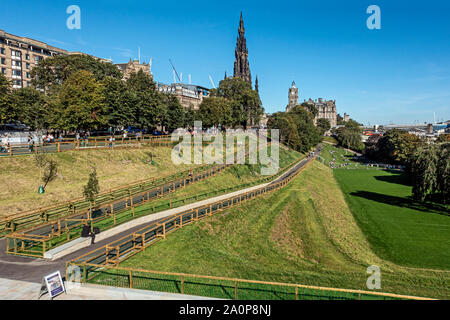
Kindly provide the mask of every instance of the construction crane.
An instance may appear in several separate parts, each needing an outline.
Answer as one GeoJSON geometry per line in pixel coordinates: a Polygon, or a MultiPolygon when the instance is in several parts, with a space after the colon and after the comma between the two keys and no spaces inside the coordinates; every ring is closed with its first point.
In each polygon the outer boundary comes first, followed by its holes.
{"type": "Polygon", "coordinates": [[[173,70],[177,77],[180,83],[182,82],[181,79],[176,70],[173,63],[172,62],[170,58],[169,61],[172,66],[173,70]]]}
{"type": "Polygon", "coordinates": [[[215,90],[216,88],[216,87],[214,83],[211,75],[209,75],[209,78],[212,85],[215,90]]]}

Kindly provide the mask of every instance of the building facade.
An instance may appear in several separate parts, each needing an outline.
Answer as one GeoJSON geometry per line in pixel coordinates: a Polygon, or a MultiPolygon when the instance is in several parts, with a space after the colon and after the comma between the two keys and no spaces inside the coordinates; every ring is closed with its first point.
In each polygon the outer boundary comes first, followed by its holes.
{"type": "Polygon", "coordinates": [[[92,57],[106,63],[110,63],[113,61],[94,57],[85,53],[77,52],[71,52],[55,47],[49,45],[43,42],[29,38],[17,36],[0,30],[0,72],[9,80],[13,82],[13,88],[16,89],[27,87],[31,85],[31,69],[41,61],[47,58],[59,55],[84,55],[92,57]]]}
{"type": "Polygon", "coordinates": [[[43,42],[24,37],[22,37],[7,33],[0,29],[0,72],[9,80],[13,82],[13,88],[16,89],[26,87],[31,85],[31,77],[30,75],[31,69],[41,61],[49,57],[64,54],[69,54],[69,52],[65,50],[51,46],[43,42]]]}
{"type": "Polygon", "coordinates": [[[201,86],[188,84],[179,83],[175,83],[168,85],[160,83],[157,83],[158,90],[161,92],[174,95],[176,96],[180,103],[184,108],[194,110],[198,110],[200,105],[203,101],[203,99],[209,96],[209,89],[201,86]]]}
{"type": "MultiPolygon", "coordinates": [[[[303,105],[307,106],[310,111],[314,106],[317,110],[317,114],[314,120],[314,124],[316,124],[318,119],[327,119],[330,123],[331,127],[335,127],[337,124],[336,100],[324,100],[321,98],[314,100],[310,99],[308,100],[304,100],[303,105]]],[[[294,81],[289,89],[289,96],[288,94],[289,103],[286,108],[286,112],[291,111],[294,107],[298,105],[299,91],[296,87],[294,81]]]]}
{"type": "Polygon", "coordinates": [[[246,44],[245,31],[242,13],[241,11],[240,23],[238,31],[238,35],[236,47],[235,52],[234,73],[234,77],[240,78],[252,85],[252,80],[251,75],[248,58],[248,50],[246,44]]]}
{"type": "Polygon", "coordinates": [[[298,87],[297,89],[296,86],[295,81],[293,81],[291,87],[290,86],[289,91],[288,98],[289,102],[286,108],[286,111],[289,112],[293,108],[298,105],[299,91],[298,87]]]}
{"type": "Polygon", "coordinates": [[[122,71],[125,80],[126,80],[130,77],[131,73],[136,73],[140,71],[141,70],[145,73],[151,76],[152,80],[153,79],[153,75],[151,71],[151,63],[140,63],[139,60],[132,60],[131,57],[128,63],[119,64],[115,64],[120,71],[122,71]]]}

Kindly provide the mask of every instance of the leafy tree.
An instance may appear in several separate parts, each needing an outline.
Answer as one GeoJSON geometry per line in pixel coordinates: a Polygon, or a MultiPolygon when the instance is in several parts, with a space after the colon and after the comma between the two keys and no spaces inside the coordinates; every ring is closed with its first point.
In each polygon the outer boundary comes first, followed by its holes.
{"type": "Polygon", "coordinates": [[[74,73],[62,84],[61,88],[58,92],[54,113],[58,115],[55,126],[60,129],[66,130],[95,129],[105,125],[107,123],[105,103],[105,88],[103,84],[95,79],[95,78],[90,72],[82,70],[74,73]]]}
{"type": "Polygon", "coordinates": [[[30,87],[26,87],[12,91],[10,99],[13,109],[21,111],[17,113],[16,119],[22,123],[28,126],[32,129],[43,129],[49,126],[50,117],[49,116],[49,109],[44,94],[37,90],[30,87]]]}
{"type": "Polygon", "coordinates": [[[232,124],[232,103],[226,99],[221,97],[210,97],[204,99],[197,112],[199,120],[201,120],[204,127],[208,128],[213,126],[218,127],[219,125],[226,126],[232,124]]]}
{"type": "Polygon", "coordinates": [[[92,219],[92,207],[95,203],[95,200],[100,191],[99,182],[97,177],[96,168],[94,167],[89,175],[89,178],[87,183],[83,188],[83,194],[86,200],[89,201],[90,207],[90,219],[92,219]]]}
{"type": "Polygon", "coordinates": [[[375,158],[377,160],[382,162],[393,163],[406,164],[409,158],[414,152],[417,147],[422,143],[419,137],[402,130],[394,129],[388,131],[379,139],[375,148],[371,153],[375,158]]]}
{"type": "Polygon", "coordinates": [[[437,191],[441,194],[444,203],[450,203],[450,143],[446,143],[441,145],[438,152],[437,171],[437,191]]]}
{"type": "Polygon", "coordinates": [[[102,80],[109,76],[119,79],[122,79],[122,74],[118,68],[112,64],[103,62],[96,58],[85,55],[56,55],[58,56],[51,57],[39,62],[40,63],[31,70],[32,85],[50,92],[54,90],[68,79],[75,73],[81,71],[87,71],[92,74],[96,80],[102,80]]]}
{"type": "Polygon", "coordinates": [[[162,97],[166,109],[165,116],[163,119],[163,124],[170,132],[176,129],[181,128],[185,126],[185,117],[186,113],[183,107],[180,103],[177,97],[169,94],[163,94],[162,97]]]}
{"type": "Polygon", "coordinates": [[[319,130],[322,136],[325,132],[326,132],[331,129],[331,125],[328,119],[321,118],[317,120],[317,124],[316,124],[319,129],[319,130]]]}
{"type": "Polygon", "coordinates": [[[15,120],[16,116],[16,110],[13,109],[11,103],[10,97],[11,89],[11,82],[7,80],[7,78],[2,74],[0,74],[0,124],[5,122],[9,120],[15,120]]]}
{"type": "Polygon", "coordinates": [[[412,158],[411,163],[411,169],[413,181],[413,190],[412,190],[414,199],[423,202],[428,195],[433,193],[436,189],[437,185],[437,167],[438,157],[436,151],[435,145],[428,145],[430,146],[421,147],[416,150],[412,158]]]}
{"type": "Polygon", "coordinates": [[[246,129],[252,122],[256,123],[260,118],[263,112],[259,95],[256,91],[254,91],[249,83],[239,78],[230,78],[223,79],[219,84],[219,88],[211,90],[210,95],[213,97],[222,97],[228,99],[232,104],[232,117],[234,126],[238,126],[242,125],[246,129]]]}
{"type": "Polygon", "coordinates": [[[138,73],[132,73],[127,81],[127,87],[130,92],[131,103],[134,107],[133,110],[135,125],[141,128],[148,128],[153,129],[162,123],[166,116],[167,107],[164,103],[163,94],[157,91],[155,83],[149,75],[140,70],[138,73]]]}
{"type": "Polygon", "coordinates": [[[450,134],[443,134],[439,135],[436,141],[438,143],[450,142],[450,134]]]}
{"type": "Polygon", "coordinates": [[[125,82],[116,78],[108,76],[103,81],[105,89],[105,105],[106,119],[108,126],[113,127],[121,126],[126,127],[135,123],[133,108],[134,108],[132,95],[128,89],[125,82]]]}

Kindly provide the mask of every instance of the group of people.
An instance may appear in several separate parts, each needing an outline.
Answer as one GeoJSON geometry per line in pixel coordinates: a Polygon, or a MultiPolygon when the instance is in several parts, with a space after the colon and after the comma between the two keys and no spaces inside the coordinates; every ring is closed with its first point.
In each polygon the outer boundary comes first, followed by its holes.
{"type": "Polygon", "coordinates": [[[10,152],[10,148],[11,148],[10,144],[10,140],[8,134],[7,134],[1,139],[0,148],[0,152],[10,152]]]}

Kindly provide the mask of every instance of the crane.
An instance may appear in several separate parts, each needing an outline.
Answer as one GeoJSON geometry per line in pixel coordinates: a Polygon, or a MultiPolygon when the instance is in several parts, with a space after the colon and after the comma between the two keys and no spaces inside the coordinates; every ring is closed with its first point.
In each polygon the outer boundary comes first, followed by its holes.
{"type": "Polygon", "coordinates": [[[173,70],[177,77],[180,83],[182,82],[180,77],[177,72],[170,58],[169,61],[172,66],[173,70]]]}

